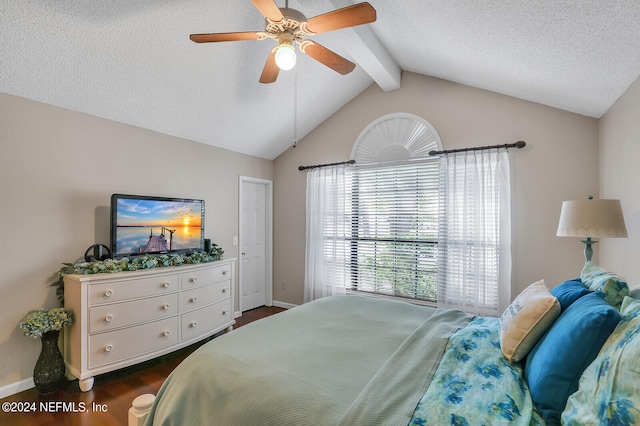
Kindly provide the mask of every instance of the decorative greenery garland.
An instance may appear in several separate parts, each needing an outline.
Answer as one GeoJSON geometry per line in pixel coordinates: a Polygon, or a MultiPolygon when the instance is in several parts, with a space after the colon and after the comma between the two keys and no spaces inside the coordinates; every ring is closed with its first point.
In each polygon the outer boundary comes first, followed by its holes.
{"type": "Polygon", "coordinates": [[[56,294],[61,306],[64,306],[64,274],[84,274],[115,273],[125,271],[133,271],[141,269],[150,269],[160,267],[165,267],[176,266],[186,264],[194,264],[205,263],[221,259],[224,252],[217,244],[213,243],[210,252],[196,252],[189,254],[178,254],[144,255],[130,259],[126,257],[118,260],[112,259],[99,260],[90,262],[72,263],[63,263],[64,266],[58,272],[58,279],[51,286],[56,287],[56,294]]]}

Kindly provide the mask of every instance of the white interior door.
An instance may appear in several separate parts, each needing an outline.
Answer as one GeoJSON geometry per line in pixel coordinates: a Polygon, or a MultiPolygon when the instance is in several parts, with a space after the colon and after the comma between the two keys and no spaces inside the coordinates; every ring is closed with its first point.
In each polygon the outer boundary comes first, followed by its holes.
{"type": "Polygon", "coordinates": [[[240,185],[240,262],[239,280],[240,300],[240,308],[241,312],[272,303],[271,274],[270,260],[271,256],[270,234],[271,222],[271,182],[248,178],[241,178],[240,185]]]}

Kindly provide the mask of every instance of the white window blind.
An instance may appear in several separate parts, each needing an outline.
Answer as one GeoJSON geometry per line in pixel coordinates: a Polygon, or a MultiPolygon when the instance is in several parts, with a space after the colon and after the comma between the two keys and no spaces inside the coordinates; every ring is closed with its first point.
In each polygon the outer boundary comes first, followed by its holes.
{"type": "Polygon", "coordinates": [[[358,291],[433,301],[437,300],[438,201],[439,197],[438,174],[438,160],[426,160],[420,162],[388,166],[364,167],[351,168],[347,171],[345,188],[346,192],[345,215],[346,226],[350,227],[345,234],[349,250],[344,259],[350,270],[350,289],[358,291]]]}

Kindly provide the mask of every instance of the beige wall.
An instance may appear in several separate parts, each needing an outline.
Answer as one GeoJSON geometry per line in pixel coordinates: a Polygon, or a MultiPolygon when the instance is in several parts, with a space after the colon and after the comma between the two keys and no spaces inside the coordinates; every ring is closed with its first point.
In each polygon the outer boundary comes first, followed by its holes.
{"type": "Polygon", "coordinates": [[[453,148],[526,141],[528,147],[513,154],[512,171],[513,260],[512,298],[533,281],[544,278],[551,288],[566,279],[578,276],[583,265],[582,246],[577,239],[555,237],[562,200],[598,195],[598,120],[479,89],[405,72],[400,90],[385,92],[373,85],[311,132],[295,148],[291,148],[275,160],[274,179],[274,300],[300,305],[303,297],[305,235],[305,194],[306,174],[297,170],[298,166],[348,160],[357,136],[368,124],[383,115],[396,112],[407,112],[421,116],[430,122],[439,133],[445,148],[453,148]]]}
{"type": "Polygon", "coordinates": [[[50,276],[66,262],[74,261],[83,255],[87,247],[95,243],[109,243],[109,200],[113,192],[205,199],[206,206],[206,236],[223,247],[226,258],[238,257],[237,246],[232,246],[232,237],[238,234],[238,175],[273,179],[273,162],[224,150],[0,93],[0,255],[2,270],[0,281],[0,361],[0,391],[31,376],[40,348],[39,341],[22,335],[18,327],[19,320],[31,309],[57,306],[54,289],[48,286],[50,276]]]}
{"type": "MultiPolygon", "coordinates": [[[[0,389],[30,377],[39,349],[38,341],[22,336],[16,325],[29,309],[57,305],[49,277],[65,262],[76,260],[91,243],[108,242],[109,194],[117,192],[204,198],[207,204],[207,237],[224,247],[227,257],[238,257],[237,246],[232,246],[232,237],[238,233],[238,175],[274,180],[274,300],[299,305],[303,298],[306,173],[297,170],[298,166],[346,160],[359,133],[374,119],[392,112],[409,112],[423,117],[436,127],[446,149],[526,140],[528,147],[513,154],[513,274],[512,297],[536,279],[545,278],[552,287],[568,277],[577,276],[583,263],[581,244],[575,239],[554,237],[562,200],[598,194],[598,120],[466,86],[404,72],[402,89],[384,93],[374,84],[273,162],[238,154],[0,93],[0,217],[2,224],[0,251],[3,269],[0,291],[1,324],[0,336],[0,389]]],[[[640,95],[635,96],[636,111],[640,95]]]]}
{"type": "Polygon", "coordinates": [[[630,285],[636,287],[640,285],[640,263],[637,258],[640,251],[640,169],[638,164],[640,157],[640,79],[637,79],[600,121],[600,161],[601,177],[600,181],[602,198],[620,199],[629,237],[625,239],[602,239],[600,244],[602,265],[626,278],[630,285]]]}

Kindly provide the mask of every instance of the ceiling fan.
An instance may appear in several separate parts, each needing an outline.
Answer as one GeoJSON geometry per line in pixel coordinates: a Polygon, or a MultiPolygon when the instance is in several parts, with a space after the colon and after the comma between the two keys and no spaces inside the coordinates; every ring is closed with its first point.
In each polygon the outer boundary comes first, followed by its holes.
{"type": "Polygon", "coordinates": [[[293,68],[296,60],[294,44],[298,44],[301,51],[316,60],[337,72],[343,75],[348,74],[355,68],[355,64],[332,51],[311,40],[303,40],[306,36],[328,32],[354,26],[370,23],[376,21],[376,10],[366,1],[307,19],[303,14],[296,10],[288,8],[288,0],[286,8],[278,8],[274,0],[251,0],[252,4],[262,13],[266,19],[265,31],[197,34],[191,34],[189,39],[198,43],[272,39],[277,41],[278,45],[271,50],[264,67],[259,81],[266,84],[275,82],[280,69],[287,70],[293,68]]]}

